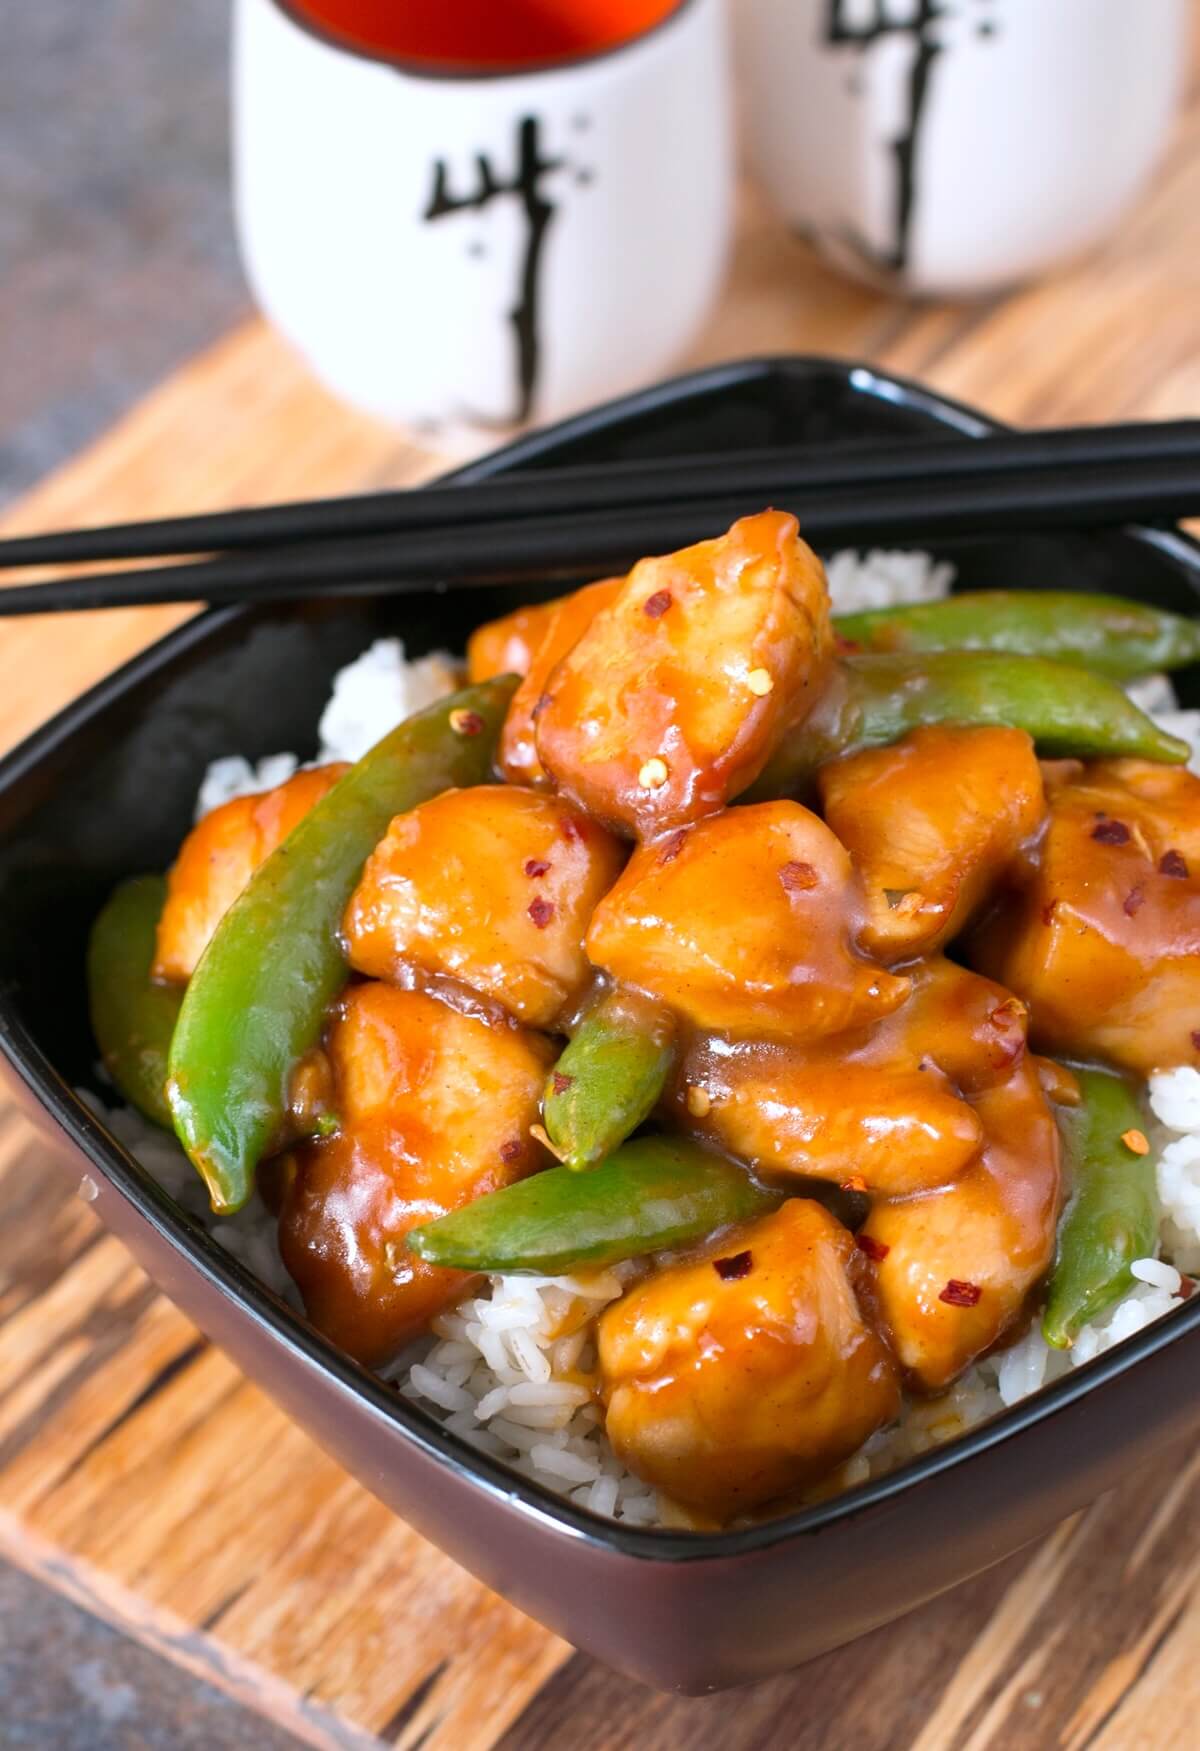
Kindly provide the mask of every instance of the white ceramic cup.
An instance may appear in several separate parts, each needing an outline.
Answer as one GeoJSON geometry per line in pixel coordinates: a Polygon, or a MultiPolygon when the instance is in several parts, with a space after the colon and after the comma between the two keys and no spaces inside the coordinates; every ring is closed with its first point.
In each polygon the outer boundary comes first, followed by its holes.
{"type": "Polygon", "coordinates": [[[750,149],[756,167],[781,210],[825,252],[857,276],[921,294],[978,295],[1028,277],[1100,240],[1148,178],[1169,136],[1187,71],[1191,0],[739,0],[739,47],[750,149]]]}
{"type": "Polygon", "coordinates": [[[513,73],[440,74],[372,58],[328,41],[289,14],[279,0],[234,0],[234,198],[244,261],[258,303],[336,393],[369,412],[424,428],[500,429],[558,417],[659,376],[689,343],[711,307],[723,273],[731,227],[731,105],[722,0],[680,0],[662,22],[639,37],[581,60],[513,73]]]}

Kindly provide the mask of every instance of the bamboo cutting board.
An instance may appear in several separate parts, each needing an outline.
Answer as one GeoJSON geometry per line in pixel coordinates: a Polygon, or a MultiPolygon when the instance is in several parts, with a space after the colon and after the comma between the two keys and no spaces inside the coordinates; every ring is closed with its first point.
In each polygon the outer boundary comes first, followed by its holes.
{"type": "MultiPolygon", "coordinates": [[[[158,1294],[46,1163],[20,1118],[0,1114],[0,1553],[318,1746],[424,1746],[430,1751],[784,1746],[979,1751],[987,1747],[1186,1747],[1200,1738],[1200,1453],[1171,1452],[1033,1550],[867,1640],[755,1691],[696,1701],[657,1697],[573,1653],[421,1541],[321,1454],[158,1294]]],[[[981,305],[902,307],[829,274],[747,195],[736,277],[694,362],[793,349],[854,356],[914,375],[1016,422],[1036,423],[1200,414],[1200,95],[1195,88],[1185,124],[1153,193],[1098,256],[1029,291],[981,305]]],[[[333,405],[262,325],[242,327],[162,385],[97,445],[27,498],[6,520],[5,532],[412,482],[445,460],[333,405]]],[[[9,744],[188,610],[124,610],[60,624],[7,623],[0,639],[0,741],[9,744]]]]}

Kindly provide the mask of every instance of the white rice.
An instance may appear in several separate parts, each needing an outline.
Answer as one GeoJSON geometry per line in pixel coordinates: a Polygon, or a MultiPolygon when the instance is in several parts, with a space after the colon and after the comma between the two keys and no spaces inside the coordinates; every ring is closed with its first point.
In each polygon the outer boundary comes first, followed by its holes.
{"type": "Polygon", "coordinates": [[[335,676],[332,693],[319,722],[320,759],[356,761],[386,733],[410,714],[426,707],[461,685],[460,665],[446,653],[438,652],[407,662],[403,642],[396,638],[378,639],[362,655],[335,676]]]}
{"type": "Polygon", "coordinates": [[[834,612],[845,613],[941,599],[949,593],[956,574],[954,566],[922,552],[875,550],[861,554],[852,550],[844,550],[826,559],[825,568],[834,612]]]}
{"type": "Polygon", "coordinates": [[[391,1371],[403,1395],[420,1401],[466,1442],[600,1514],[636,1524],[662,1523],[664,1508],[656,1494],[619,1464],[608,1447],[593,1389],[595,1316],[622,1293],[628,1266],[584,1277],[497,1276],[490,1279],[489,1292],[435,1318],[431,1334],[391,1371]]]}
{"type": "MultiPolygon", "coordinates": [[[[319,750],[315,764],[358,760],[371,746],[409,715],[428,706],[460,685],[461,667],[448,653],[437,652],[409,661],[402,641],[395,637],[376,640],[360,657],[337,673],[318,727],[319,750]]],[[[196,820],[235,797],[263,792],[287,781],[302,764],[295,753],[282,753],[265,757],[255,764],[234,753],[210,764],[199,791],[195,812],[196,820]]]]}
{"type": "Polygon", "coordinates": [[[1162,674],[1155,674],[1127,683],[1125,690],[1134,703],[1153,717],[1158,724],[1169,733],[1187,742],[1193,751],[1187,765],[1191,771],[1200,773],[1200,710],[1181,708],[1170,678],[1162,674]]]}
{"type": "MultiPolygon", "coordinates": [[[[468,1444],[601,1516],[637,1525],[687,1525],[686,1515],[623,1468],[608,1447],[593,1389],[595,1316],[622,1292],[629,1266],[587,1277],[492,1276],[487,1292],[436,1317],[430,1333],[388,1372],[400,1390],[468,1444]]],[[[898,1422],[874,1435],[831,1479],[831,1491],[867,1481],[985,1421],[1183,1305],[1181,1273],[1200,1275],[1200,1071],[1185,1066],[1155,1074],[1148,1089],[1156,1125],[1150,1133],[1163,1212],[1159,1255],[1134,1264],[1135,1285],[1063,1353],[1048,1348],[1036,1321],[1019,1341],[966,1371],[948,1392],[934,1399],[908,1399],[898,1422]]],[[[442,652],[408,663],[401,641],[383,638],[339,674],[319,725],[320,761],[356,759],[405,716],[452,690],[460,681],[455,660],[442,652]]],[[[258,1205],[231,1222],[212,1219],[201,1183],[177,1145],[129,1109],[110,1110],[86,1093],[84,1097],[151,1174],[244,1265],[296,1307],[300,1301],[279,1257],[274,1220],[258,1205]]],[[[839,553],[826,562],[834,608],[844,612],[940,598],[950,590],[955,568],[920,552],[839,553]]],[[[298,756],[283,752],[253,764],[235,754],[212,763],[199,790],[197,818],[232,797],[273,788],[298,770],[298,756]]],[[[1155,675],[1129,685],[1129,696],[1193,746],[1192,769],[1200,771],[1200,711],[1181,710],[1168,678],[1155,675]]]]}

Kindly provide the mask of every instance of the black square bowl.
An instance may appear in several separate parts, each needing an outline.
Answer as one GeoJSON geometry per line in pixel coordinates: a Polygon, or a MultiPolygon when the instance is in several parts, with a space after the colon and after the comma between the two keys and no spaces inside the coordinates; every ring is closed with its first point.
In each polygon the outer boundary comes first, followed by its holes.
{"type": "MultiPolygon", "coordinates": [[[[0,1060],[14,1093],[76,1176],[87,1172],[98,1185],[97,1211],[163,1291],[367,1488],[494,1589],[563,1636],[638,1680],[698,1693],[773,1675],[882,1624],[1033,1541],[1193,1423],[1200,1354],[1200,1298],[978,1430],[838,1499],[752,1529],[713,1535],[631,1529],[596,1517],[478,1454],[314,1333],[189,1219],[72,1093],[93,1074],[83,975],[86,928],[109,888],[125,874],[167,865],[190,822],[190,805],[206,763],[222,754],[312,749],[318,713],[333,672],[382,632],[400,632],[413,653],[463,642],[466,631],[516,598],[434,589],[391,602],[208,612],[166,638],[88,693],[0,763],[0,1060]]],[[[841,362],[785,357],[703,371],[620,401],[518,443],[465,471],[472,479],[518,467],[780,444],[989,434],[991,421],[911,385],[841,362]]],[[[1051,535],[939,545],[966,588],[997,584],[1115,590],[1191,612],[1200,588],[1200,549],[1173,531],[1140,529],[1101,535],[1051,535]]]]}

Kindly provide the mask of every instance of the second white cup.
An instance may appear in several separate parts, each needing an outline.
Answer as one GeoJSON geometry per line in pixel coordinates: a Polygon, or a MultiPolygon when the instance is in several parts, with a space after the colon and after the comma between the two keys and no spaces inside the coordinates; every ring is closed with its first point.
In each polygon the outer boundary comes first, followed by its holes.
{"type": "Polygon", "coordinates": [[[1032,275],[1100,240],[1144,184],[1168,140],[1187,71],[1191,0],[740,0],[738,12],[746,119],[754,164],[784,214],[849,273],[908,292],[952,296],[985,294],[1032,275]]]}

